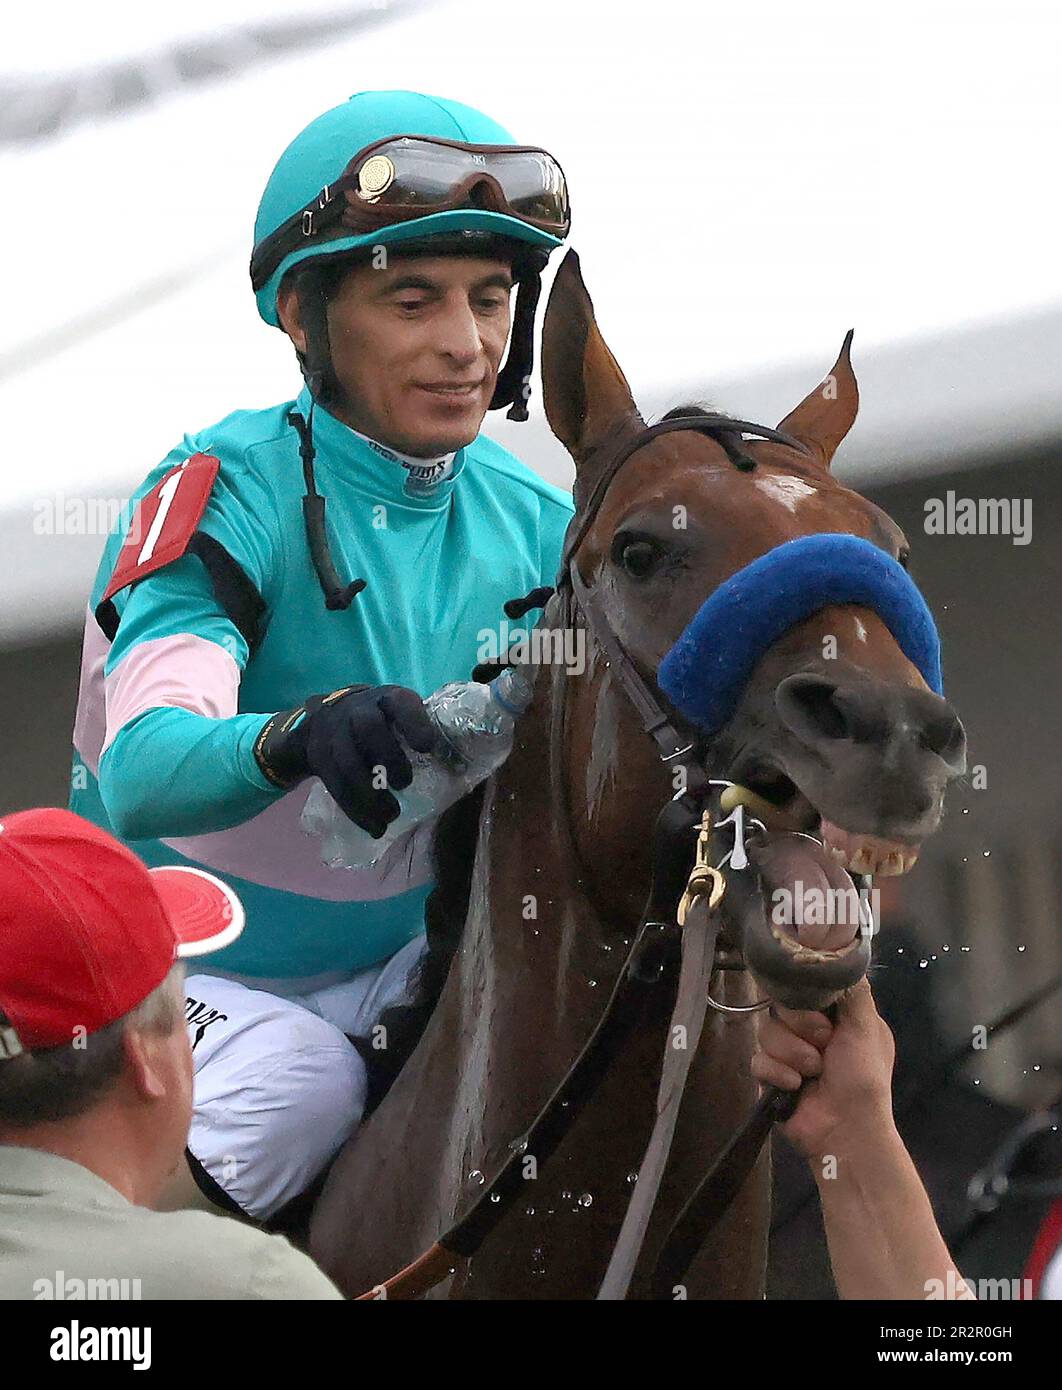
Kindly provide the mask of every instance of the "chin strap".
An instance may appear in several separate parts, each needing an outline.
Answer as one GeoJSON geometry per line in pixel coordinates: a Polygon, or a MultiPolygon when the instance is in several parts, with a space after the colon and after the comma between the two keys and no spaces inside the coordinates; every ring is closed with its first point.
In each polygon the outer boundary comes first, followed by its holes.
{"type": "Polygon", "coordinates": [[[533,258],[519,276],[509,353],[506,361],[499,372],[494,394],[489,409],[494,410],[509,406],[508,419],[524,423],[528,418],[528,402],[531,390],[530,382],[534,364],[534,334],[536,310],[541,291],[541,258],[533,258]]]}
{"type": "Polygon", "coordinates": [[[327,301],[319,269],[313,266],[303,271],[299,284],[298,295],[301,318],[306,337],[306,351],[298,355],[304,379],[314,401],[326,406],[338,396],[338,385],[332,366],[327,314],[327,301]]]}

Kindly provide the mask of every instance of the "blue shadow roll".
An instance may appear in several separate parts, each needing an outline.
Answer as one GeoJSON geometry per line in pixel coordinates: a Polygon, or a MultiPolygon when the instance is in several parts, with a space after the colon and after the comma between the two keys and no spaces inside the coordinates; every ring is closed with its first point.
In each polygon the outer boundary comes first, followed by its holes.
{"type": "Polygon", "coordinates": [[[902,565],[873,543],[851,535],[829,533],[797,538],[779,545],[727,579],[703,604],[659,665],[658,686],[680,713],[708,734],[716,733],[730,718],[758,660],[781,635],[824,607],[842,604],[859,604],[877,613],[933,692],[943,694],[939,636],[926,601],[902,565]]]}

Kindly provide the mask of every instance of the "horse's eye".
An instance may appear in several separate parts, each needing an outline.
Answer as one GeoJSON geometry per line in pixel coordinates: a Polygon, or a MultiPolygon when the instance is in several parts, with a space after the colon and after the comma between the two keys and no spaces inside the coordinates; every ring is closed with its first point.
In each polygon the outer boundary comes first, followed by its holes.
{"type": "Polygon", "coordinates": [[[663,553],[661,547],[653,541],[645,538],[619,535],[613,545],[612,560],[621,565],[627,574],[634,579],[643,579],[648,577],[658,565],[663,553]]]}
{"type": "Polygon", "coordinates": [[[905,570],[909,569],[911,554],[909,546],[903,546],[899,551],[897,557],[898,562],[905,570]]]}

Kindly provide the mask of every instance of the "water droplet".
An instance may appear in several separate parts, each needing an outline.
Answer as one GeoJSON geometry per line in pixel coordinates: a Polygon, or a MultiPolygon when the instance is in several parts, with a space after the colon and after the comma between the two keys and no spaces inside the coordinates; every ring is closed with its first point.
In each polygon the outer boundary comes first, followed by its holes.
{"type": "Polygon", "coordinates": [[[632,1185],[637,1182],[639,1174],[633,1171],[627,1174],[627,1183],[632,1185]]]}
{"type": "Polygon", "coordinates": [[[971,950],[971,946],[965,945],[960,947],[960,952],[967,953],[971,950]]]}
{"type": "Polygon", "coordinates": [[[525,1215],[529,1216],[533,1216],[535,1213],[535,1208],[532,1206],[528,1206],[530,1207],[525,1208],[525,1215]]]}
{"type": "Polygon", "coordinates": [[[941,948],[943,952],[947,952],[950,950],[950,946],[948,944],[944,944],[941,948]]]}
{"type": "Polygon", "coordinates": [[[510,1150],[515,1153],[524,1153],[528,1146],[528,1139],[525,1137],[521,1139],[513,1141],[509,1146],[510,1150]]]}
{"type": "Polygon", "coordinates": [[[588,1192],[584,1192],[578,1199],[578,1203],[580,1207],[586,1208],[591,1205],[593,1200],[592,1195],[588,1192]]]}
{"type": "Polygon", "coordinates": [[[991,853],[991,850],[986,850],[982,852],[982,856],[986,858],[990,857],[991,853]]]}
{"type": "Polygon", "coordinates": [[[1026,949],[1025,945],[1020,945],[1016,948],[1019,953],[1023,953],[1026,949]]]}
{"type": "Polygon", "coordinates": [[[573,1195],[570,1190],[563,1190],[561,1194],[561,1199],[564,1201],[570,1201],[573,1195]]]}
{"type": "Polygon", "coordinates": [[[479,1170],[472,1170],[468,1175],[468,1179],[470,1182],[474,1182],[478,1185],[482,1185],[485,1181],[484,1174],[479,1170]]]}
{"type": "Polygon", "coordinates": [[[962,808],[961,814],[966,815],[970,814],[969,813],[969,808],[962,808]]]}
{"type": "Polygon", "coordinates": [[[929,962],[925,959],[921,959],[919,963],[919,968],[926,968],[929,962]]]}
{"type": "Polygon", "coordinates": [[[594,979],[588,980],[588,984],[590,988],[596,988],[598,982],[594,979]]]}
{"type": "Polygon", "coordinates": [[[500,1194],[496,1193],[492,1193],[490,1196],[491,1203],[499,1203],[501,1199],[500,1194]]]}

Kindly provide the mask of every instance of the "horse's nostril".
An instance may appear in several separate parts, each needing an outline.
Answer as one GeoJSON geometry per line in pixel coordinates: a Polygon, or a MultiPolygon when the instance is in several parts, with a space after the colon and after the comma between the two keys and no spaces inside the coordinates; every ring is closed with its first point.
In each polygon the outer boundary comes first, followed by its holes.
{"type": "Polygon", "coordinates": [[[965,765],[966,737],[962,723],[946,704],[939,712],[926,719],[921,730],[920,737],[925,747],[936,754],[948,765],[962,770],[965,765]]]}
{"type": "Polygon", "coordinates": [[[838,698],[838,687],[834,683],[817,677],[799,675],[788,678],[780,683],[775,692],[775,704],[780,717],[786,726],[799,737],[807,741],[819,742],[824,738],[834,740],[850,737],[850,727],[844,701],[838,698]]]}
{"type": "Polygon", "coordinates": [[[866,686],[846,687],[826,678],[812,675],[796,675],[781,681],[775,692],[776,708],[784,724],[807,744],[844,740],[865,744],[885,744],[889,734],[889,720],[882,694],[866,686]]]}

